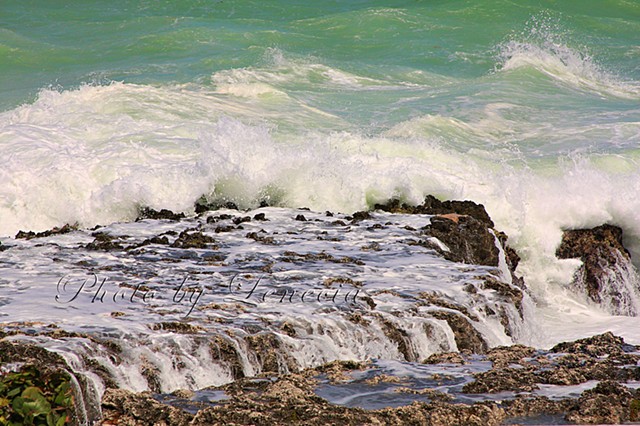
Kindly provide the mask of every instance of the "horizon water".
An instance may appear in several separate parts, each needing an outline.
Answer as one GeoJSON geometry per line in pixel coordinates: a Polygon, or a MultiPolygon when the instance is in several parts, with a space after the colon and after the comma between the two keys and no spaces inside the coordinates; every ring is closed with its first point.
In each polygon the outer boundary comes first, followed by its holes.
{"type": "MultiPolygon", "coordinates": [[[[22,248],[2,252],[5,320],[25,320],[37,314],[52,319],[62,312],[50,296],[52,308],[24,301],[30,287],[43,291],[38,277],[47,276],[54,286],[74,258],[72,246],[93,240],[86,234],[47,240],[69,252],[64,264],[53,269],[50,260],[59,252],[12,238],[20,230],[40,231],[70,223],[86,229],[101,225],[121,234],[146,235],[162,226],[132,223],[143,206],[193,214],[198,199],[233,201],[242,209],[255,209],[266,200],[278,218],[302,208],[349,214],[395,197],[419,205],[426,195],[481,203],[522,259],[516,272],[524,278],[530,298],[530,315],[513,339],[487,325],[493,344],[523,343],[546,349],[558,342],[610,331],[640,345],[640,328],[635,317],[615,316],[572,291],[569,285],[579,262],[554,257],[564,229],[588,228],[606,223],[620,226],[636,266],[640,260],[640,3],[622,0],[605,2],[499,1],[333,1],[315,4],[299,1],[188,1],[40,2],[11,0],[0,3],[0,242],[22,248]]],[[[66,320],[83,322],[96,313],[108,330],[114,321],[91,307],[66,320]]],[[[166,384],[164,390],[207,385],[198,363],[191,383],[166,384]]],[[[393,258],[402,281],[429,271],[414,271],[401,258],[393,258]]],[[[383,286],[368,269],[360,274],[376,288],[383,286]]],[[[365,355],[336,347],[334,358],[365,355]]],[[[301,348],[300,365],[313,365],[316,361],[302,359],[313,350],[301,348]]],[[[392,356],[392,349],[376,346],[374,356],[392,356]]],[[[420,356],[438,350],[437,344],[425,343],[420,356]]],[[[133,389],[144,389],[143,379],[135,383],[122,383],[133,389]]],[[[221,371],[216,384],[229,380],[228,372],[221,371]]],[[[113,264],[114,258],[107,255],[97,263],[113,264]]],[[[164,265],[158,275],[174,278],[164,265]]],[[[355,329],[347,338],[365,339],[355,329]]],[[[292,308],[286,315],[309,315],[292,308]]],[[[451,348],[451,335],[442,336],[451,348]]],[[[251,373],[251,359],[243,367],[251,373]]],[[[131,333],[141,331],[131,322],[131,333]]],[[[390,231],[389,244],[398,236],[390,231]]]]}

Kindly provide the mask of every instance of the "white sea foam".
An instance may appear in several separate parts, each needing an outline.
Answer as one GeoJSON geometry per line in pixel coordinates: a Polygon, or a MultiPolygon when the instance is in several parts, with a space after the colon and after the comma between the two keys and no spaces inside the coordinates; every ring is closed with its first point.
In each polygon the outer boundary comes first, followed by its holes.
{"type": "Polygon", "coordinates": [[[533,69],[549,77],[559,84],[579,90],[593,93],[602,96],[611,96],[628,99],[640,99],[640,85],[631,81],[625,81],[620,77],[600,66],[594,58],[580,48],[570,47],[562,38],[561,34],[544,27],[534,28],[523,37],[503,43],[500,47],[498,70],[509,71],[521,69],[533,69]]]}
{"type": "MultiPolygon", "coordinates": [[[[106,86],[85,86],[69,91],[43,90],[35,102],[0,114],[0,147],[4,160],[0,173],[0,235],[11,235],[20,229],[41,230],[73,222],[85,227],[135,219],[139,206],[191,212],[198,197],[232,200],[243,207],[254,207],[263,199],[276,205],[348,212],[367,208],[395,196],[417,204],[429,193],[445,198],[470,199],[485,204],[498,229],[506,232],[523,258],[520,268],[535,302],[579,319],[585,312],[598,311],[567,288],[578,262],[554,258],[563,229],[595,226],[604,223],[618,224],[625,230],[625,241],[637,264],[640,257],[640,176],[637,153],[631,147],[640,134],[637,123],[630,120],[610,131],[619,133],[621,153],[561,156],[559,160],[536,157],[509,127],[514,126],[532,141],[553,137],[544,127],[536,129],[536,122],[516,119],[520,106],[503,102],[487,104],[475,119],[428,115],[403,122],[380,134],[365,134],[332,115],[290,95],[271,74],[262,83],[255,69],[217,75],[218,88],[194,85],[156,87],[117,83],[106,86]],[[244,92],[245,84],[270,84],[255,91],[244,92]]],[[[546,342],[566,335],[551,333],[546,342]]],[[[634,332],[626,332],[633,339],[639,340],[634,332]]],[[[568,136],[576,127],[563,130],[568,136]]]]}

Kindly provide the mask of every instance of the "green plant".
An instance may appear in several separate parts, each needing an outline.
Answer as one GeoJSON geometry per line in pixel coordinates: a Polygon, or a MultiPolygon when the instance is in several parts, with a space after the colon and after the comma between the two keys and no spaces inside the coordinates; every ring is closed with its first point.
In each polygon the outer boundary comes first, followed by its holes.
{"type": "Polygon", "coordinates": [[[70,421],[74,405],[73,393],[67,373],[60,371],[43,372],[33,365],[25,365],[18,371],[0,375],[0,425],[34,425],[61,426],[70,421]]]}

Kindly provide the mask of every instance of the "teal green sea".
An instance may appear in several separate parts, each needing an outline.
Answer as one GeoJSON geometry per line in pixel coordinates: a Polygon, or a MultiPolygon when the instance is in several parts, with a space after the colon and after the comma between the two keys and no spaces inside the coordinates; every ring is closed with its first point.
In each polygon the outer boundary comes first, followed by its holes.
{"type": "MultiPolygon", "coordinates": [[[[590,1],[572,2],[544,1],[329,1],[325,2],[285,1],[73,1],[6,0],[0,4],[0,79],[3,110],[34,99],[39,89],[50,86],[70,89],[80,84],[116,81],[157,85],[175,82],[207,82],[213,73],[223,70],[266,65],[274,48],[290,58],[316,62],[364,77],[380,78],[391,83],[423,83],[440,79],[458,84],[490,75],[504,65],[505,45],[511,42],[531,43],[542,48],[547,44],[565,47],[594,67],[622,82],[637,82],[640,75],[640,3],[633,1],[590,1]]],[[[526,80],[539,77],[531,71],[517,77],[526,80]]]]}

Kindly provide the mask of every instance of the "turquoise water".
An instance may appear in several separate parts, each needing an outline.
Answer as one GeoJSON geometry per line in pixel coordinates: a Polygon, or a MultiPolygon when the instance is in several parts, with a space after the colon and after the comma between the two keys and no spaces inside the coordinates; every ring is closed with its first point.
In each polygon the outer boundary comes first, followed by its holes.
{"type": "Polygon", "coordinates": [[[633,1],[330,1],[315,3],[300,1],[6,1],[0,4],[0,144],[4,164],[0,169],[0,235],[9,236],[21,229],[41,230],[73,222],[86,227],[134,219],[141,205],[190,212],[198,198],[231,200],[248,209],[266,200],[273,205],[351,212],[395,196],[417,203],[428,193],[444,198],[468,198],[484,204],[500,229],[506,231],[524,259],[520,269],[532,287],[545,295],[551,285],[565,285],[575,265],[566,265],[553,256],[563,229],[611,223],[624,227],[628,247],[640,259],[640,35],[640,3],[633,1]]]}

